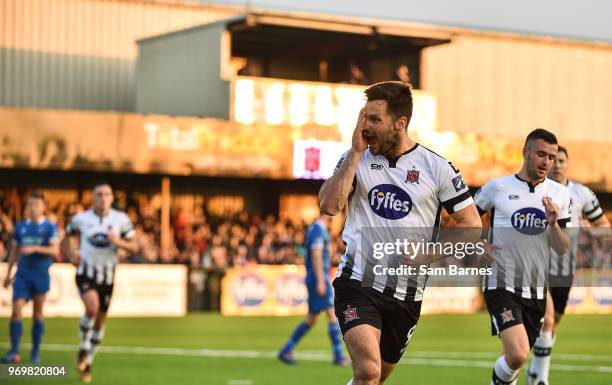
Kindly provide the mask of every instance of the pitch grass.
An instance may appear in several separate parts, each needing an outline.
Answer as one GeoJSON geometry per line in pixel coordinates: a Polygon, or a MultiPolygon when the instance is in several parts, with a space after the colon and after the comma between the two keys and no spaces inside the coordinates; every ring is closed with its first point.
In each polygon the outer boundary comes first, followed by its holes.
{"type": "MultiPolygon", "coordinates": [[[[326,322],[321,322],[302,340],[296,352],[305,354],[306,359],[301,360],[297,367],[288,367],[271,356],[284,342],[301,318],[297,317],[223,317],[217,314],[191,314],[181,318],[110,318],[103,345],[114,352],[99,352],[94,365],[94,384],[123,384],[128,385],[183,384],[227,385],[346,384],[350,376],[350,369],[345,367],[333,367],[324,354],[331,358],[326,322]],[[157,349],[134,352],[118,352],[113,347],[179,348],[184,350],[157,349]],[[250,351],[255,357],[232,357],[234,351],[250,351]],[[219,352],[230,357],[218,357],[219,352]]],[[[450,384],[465,385],[488,384],[492,365],[500,349],[499,339],[490,336],[488,315],[483,313],[474,315],[456,315],[422,316],[402,364],[398,366],[386,384],[417,385],[450,384]]],[[[554,385],[595,385],[612,384],[612,316],[576,316],[566,316],[561,325],[554,353],[564,355],[562,360],[553,358],[553,364],[563,365],[566,370],[552,369],[550,381],[554,385]],[[602,367],[605,372],[583,370],[595,366],[602,367]]],[[[67,368],[69,375],[62,379],[22,379],[15,381],[0,378],[0,383],[29,384],[79,384],[73,367],[76,353],[78,320],[73,318],[47,319],[44,343],[49,345],[43,352],[43,365],[61,365],[67,368]]],[[[3,349],[8,346],[8,319],[0,319],[0,343],[3,349]]],[[[30,321],[26,320],[24,327],[24,343],[29,342],[30,321]]],[[[22,356],[28,357],[27,345],[22,350],[22,356]]],[[[523,371],[518,384],[524,384],[523,371]]]]}

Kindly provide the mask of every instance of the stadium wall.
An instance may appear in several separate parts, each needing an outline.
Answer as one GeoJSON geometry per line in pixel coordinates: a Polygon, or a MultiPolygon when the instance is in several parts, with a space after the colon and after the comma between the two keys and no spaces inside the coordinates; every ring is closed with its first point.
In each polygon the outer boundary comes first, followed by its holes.
{"type": "Polygon", "coordinates": [[[543,127],[551,130],[566,141],[591,141],[612,144],[611,127],[607,114],[612,95],[612,45],[582,43],[479,33],[462,32],[457,34],[451,43],[427,48],[423,50],[422,76],[422,88],[436,96],[438,103],[438,129],[466,133],[490,134],[494,133],[523,138],[535,127],[543,127]]]}
{"type": "Polygon", "coordinates": [[[135,70],[137,51],[136,40],[229,17],[239,12],[231,7],[206,6],[176,2],[169,3],[128,0],[0,0],[0,101],[0,105],[98,110],[134,111],[135,98],[135,70]]]}

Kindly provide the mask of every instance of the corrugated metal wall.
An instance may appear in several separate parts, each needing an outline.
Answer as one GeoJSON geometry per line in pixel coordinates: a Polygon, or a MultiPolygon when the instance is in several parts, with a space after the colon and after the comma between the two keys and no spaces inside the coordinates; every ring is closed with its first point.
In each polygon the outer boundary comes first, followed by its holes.
{"type": "Polygon", "coordinates": [[[438,99],[438,125],[439,129],[523,137],[531,130],[538,127],[546,128],[556,133],[563,140],[612,143],[612,122],[607,116],[612,98],[612,46],[579,44],[511,37],[478,35],[465,33],[456,37],[451,44],[428,48],[424,51],[422,70],[424,89],[435,94],[438,99]]]}
{"type": "Polygon", "coordinates": [[[236,12],[229,9],[191,5],[148,3],[142,1],[110,0],[0,0],[0,105],[82,109],[130,111],[134,109],[134,80],[137,51],[136,39],[202,24],[232,16],[236,12]]]}

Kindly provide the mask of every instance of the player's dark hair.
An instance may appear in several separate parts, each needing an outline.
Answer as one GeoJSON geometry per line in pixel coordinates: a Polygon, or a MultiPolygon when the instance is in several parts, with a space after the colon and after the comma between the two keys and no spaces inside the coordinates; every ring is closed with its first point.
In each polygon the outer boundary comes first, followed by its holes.
{"type": "Polygon", "coordinates": [[[564,146],[558,145],[558,152],[562,152],[565,153],[567,159],[568,158],[569,160],[569,156],[567,150],[564,146]]]}
{"type": "Polygon", "coordinates": [[[40,190],[33,190],[29,192],[27,196],[28,199],[39,199],[43,201],[45,200],[44,195],[44,193],[40,190]]]}
{"type": "Polygon", "coordinates": [[[102,180],[95,182],[92,187],[92,190],[94,190],[99,187],[102,186],[109,186],[112,190],[112,186],[109,182],[102,180]]]}
{"type": "Polygon", "coordinates": [[[541,128],[538,128],[529,133],[525,141],[526,146],[528,142],[536,140],[541,139],[550,144],[558,144],[556,136],[551,132],[541,128]]]}
{"type": "Polygon", "coordinates": [[[364,91],[367,97],[367,101],[382,100],[386,101],[388,112],[395,120],[401,117],[406,117],[409,123],[411,118],[413,109],[413,103],[411,90],[408,84],[398,81],[386,81],[372,85],[364,91]]]}

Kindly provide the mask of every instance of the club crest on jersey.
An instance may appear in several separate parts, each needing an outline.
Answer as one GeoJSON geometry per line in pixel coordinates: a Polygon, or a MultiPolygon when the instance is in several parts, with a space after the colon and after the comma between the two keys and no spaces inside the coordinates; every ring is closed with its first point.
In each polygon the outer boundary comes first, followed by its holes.
{"type": "Polygon", "coordinates": [[[500,314],[502,319],[502,323],[504,324],[508,322],[514,321],[515,319],[511,309],[508,309],[504,308],[504,311],[500,314]]]}
{"type": "Polygon", "coordinates": [[[368,194],[368,202],[373,212],[379,216],[388,219],[395,220],[403,218],[408,215],[412,208],[412,200],[407,192],[396,186],[391,184],[383,184],[373,187],[368,194]]]}
{"type": "Polygon", "coordinates": [[[100,233],[96,233],[87,238],[89,242],[89,243],[95,247],[101,248],[105,248],[110,246],[110,241],[107,235],[108,234],[100,233]]]}
{"type": "Polygon", "coordinates": [[[343,313],[344,317],[344,324],[346,324],[351,321],[359,319],[359,318],[356,307],[347,307],[344,311],[343,313]]]}
{"type": "Polygon", "coordinates": [[[413,169],[407,171],[407,174],[405,182],[416,183],[418,184],[419,183],[419,179],[420,171],[416,170],[413,166],[413,169]]]}
{"type": "Polygon", "coordinates": [[[536,235],[541,233],[546,230],[547,223],[544,212],[539,209],[531,207],[522,208],[514,212],[511,217],[512,226],[518,231],[527,235],[536,235]]]}

